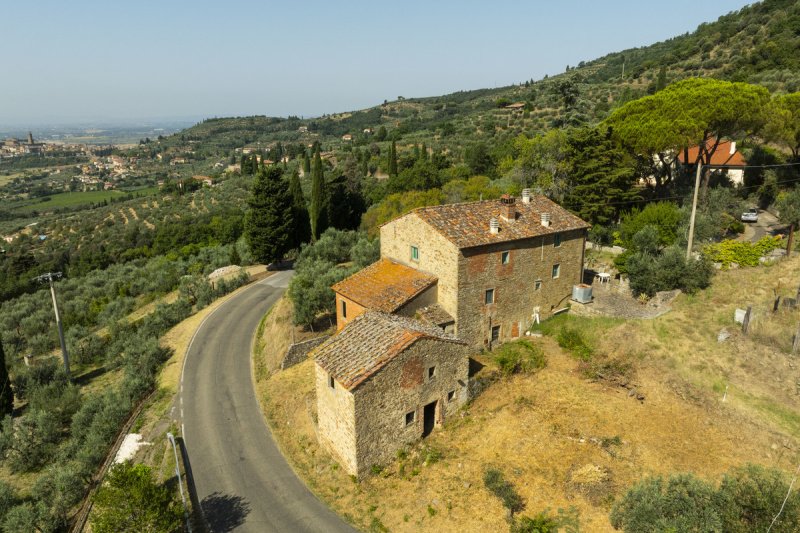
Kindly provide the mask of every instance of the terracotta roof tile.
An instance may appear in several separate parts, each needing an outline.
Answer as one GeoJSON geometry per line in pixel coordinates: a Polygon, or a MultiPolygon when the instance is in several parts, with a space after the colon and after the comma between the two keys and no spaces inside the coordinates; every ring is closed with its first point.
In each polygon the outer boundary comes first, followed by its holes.
{"type": "Polygon", "coordinates": [[[490,244],[511,241],[577,229],[588,228],[589,224],[544,196],[534,195],[527,204],[516,198],[513,205],[517,217],[512,221],[507,220],[501,216],[506,206],[499,200],[494,200],[434,206],[419,208],[412,212],[429,224],[447,239],[461,249],[490,244]],[[489,227],[491,218],[497,219],[499,226],[499,232],[495,234],[491,233],[489,227]],[[541,216],[544,212],[550,215],[550,226],[541,225],[541,216]]]}
{"type": "Polygon", "coordinates": [[[436,282],[436,277],[384,258],[332,286],[334,291],[366,308],[390,313],[395,311],[436,282]]]}
{"type": "Polygon", "coordinates": [[[441,327],[448,324],[453,324],[455,321],[453,317],[448,313],[438,303],[420,308],[417,312],[417,317],[424,322],[441,327]]]}
{"type": "MultiPolygon", "coordinates": [[[[736,148],[735,144],[730,141],[720,141],[716,149],[711,157],[711,166],[722,167],[741,167],[746,166],[746,162],[741,154],[736,148]],[[734,151],[733,155],[730,153],[732,148],[734,151]]],[[[688,148],[688,158],[689,164],[694,164],[697,160],[699,148],[698,145],[688,148]]],[[[705,143],[708,150],[712,149],[716,140],[712,138],[705,143]]],[[[685,163],[684,158],[685,152],[681,151],[678,156],[678,160],[682,163],[685,163]]]]}
{"type": "Polygon", "coordinates": [[[353,390],[419,339],[426,338],[462,345],[467,344],[453,335],[444,333],[442,329],[410,318],[372,311],[368,311],[356,318],[335,335],[311,352],[317,363],[347,390],[353,390]]]}

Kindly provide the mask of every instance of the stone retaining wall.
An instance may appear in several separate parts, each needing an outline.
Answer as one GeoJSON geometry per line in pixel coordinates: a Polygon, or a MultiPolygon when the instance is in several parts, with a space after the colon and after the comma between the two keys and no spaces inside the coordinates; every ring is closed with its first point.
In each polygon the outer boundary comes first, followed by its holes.
{"type": "Polygon", "coordinates": [[[306,359],[310,351],[329,338],[330,337],[326,335],[320,337],[290,345],[281,363],[281,370],[284,370],[300,363],[306,359]]]}

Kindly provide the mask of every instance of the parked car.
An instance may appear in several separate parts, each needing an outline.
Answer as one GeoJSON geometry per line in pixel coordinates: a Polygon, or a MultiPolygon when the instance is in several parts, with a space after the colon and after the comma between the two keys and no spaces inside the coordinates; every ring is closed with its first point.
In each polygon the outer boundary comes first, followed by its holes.
{"type": "Polygon", "coordinates": [[[758,214],[759,212],[757,208],[750,208],[744,212],[741,216],[741,221],[746,222],[758,222],[758,214]]]}

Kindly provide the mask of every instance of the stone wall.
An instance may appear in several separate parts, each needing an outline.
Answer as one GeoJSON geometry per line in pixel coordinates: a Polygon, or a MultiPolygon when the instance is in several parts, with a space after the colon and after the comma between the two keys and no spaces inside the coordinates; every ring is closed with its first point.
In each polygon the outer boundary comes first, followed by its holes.
{"type": "Polygon", "coordinates": [[[281,363],[281,369],[284,370],[302,362],[307,358],[309,352],[316,347],[329,338],[328,334],[320,337],[297,343],[291,344],[288,349],[281,363]]]}
{"type": "Polygon", "coordinates": [[[398,449],[417,440],[423,435],[424,406],[436,401],[436,426],[441,424],[468,400],[468,348],[460,344],[430,339],[420,339],[390,362],[376,374],[355,389],[354,393],[356,468],[350,472],[361,477],[369,473],[372,465],[384,464],[394,458],[398,449]],[[410,412],[415,412],[415,419],[410,425],[406,425],[406,414],[410,412]],[[435,376],[429,379],[427,370],[435,366],[435,376]],[[453,392],[453,398],[448,400],[449,392],[453,392]]]}
{"type": "Polygon", "coordinates": [[[458,248],[450,242],[414,213],[393,220],[381,227],[381,257],[389,258],[399,263],[438,276],[438,303],[452,316],[456,317],[457,302],[458,248]],[[411,259],[411,246],[416,246],[419,251],[419,259],[415,261],[411,259]]]}
{"type": "Polygon", "coordinates": [[[424,307],[438,303],[438,284],[435,284],[430,287],[405,304],[395,312],[395,314],[413,318],[418,310],[424,307]]]}
{"type": "Polygon", "coordinates": [[[522,336],[532,323],[534,310],[538,306],[541,320],[550,316],[553,312],[566,304],[562,301],[571,294],[573,285],[582,281],[585,230],[575,230],[561,233],[561,246],[554,246],[554,234],[523,240],[462,250],[459,261],[458,312],[456,316],[456,334],[474,347],[488,346],[492,327],[500,326],[500,342],[522,336]],[[494,289],[494,303],[486,305],[486,289],[494,289]],[[559,278],[553,279],[552,269],[555,264],[560,264],[559,278]],[[509,263],[504,265],[501,260],[503,251],[509,251],[509,263]],[[540,289],[535,289],[536,280],[541,280],[540,289]]]}
{"type": "Polygon", "coordinates": [[[319,366],[315,364],[315,384],[317,401],[318,433],[320,445],[332,455],[346,471],[353,474],[357,471],[356,448],[356,437],[354,411],[354,398],[352,394],[337,383],[331,388],[329,382],[329,374],[319,366]]]}

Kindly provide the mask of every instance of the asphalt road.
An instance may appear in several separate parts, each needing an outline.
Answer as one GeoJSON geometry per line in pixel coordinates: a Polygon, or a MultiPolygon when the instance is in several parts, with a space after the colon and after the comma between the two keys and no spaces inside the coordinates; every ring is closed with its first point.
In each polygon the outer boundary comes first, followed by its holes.
{"type": "Polygon", "coordinates": [[[296,476],[279,451],[263,418],[252,386],[250,357],[253,335],[261,318],[283,293],[292,274],[287,271],[278,273],[247,288],[215,310],[199,327],[191,343],[184,366],[179,403],[182,414],[184,440],[197,496],[210,529],[215,532],[350,532],[354,531],[314,496],[296,476]]]}

